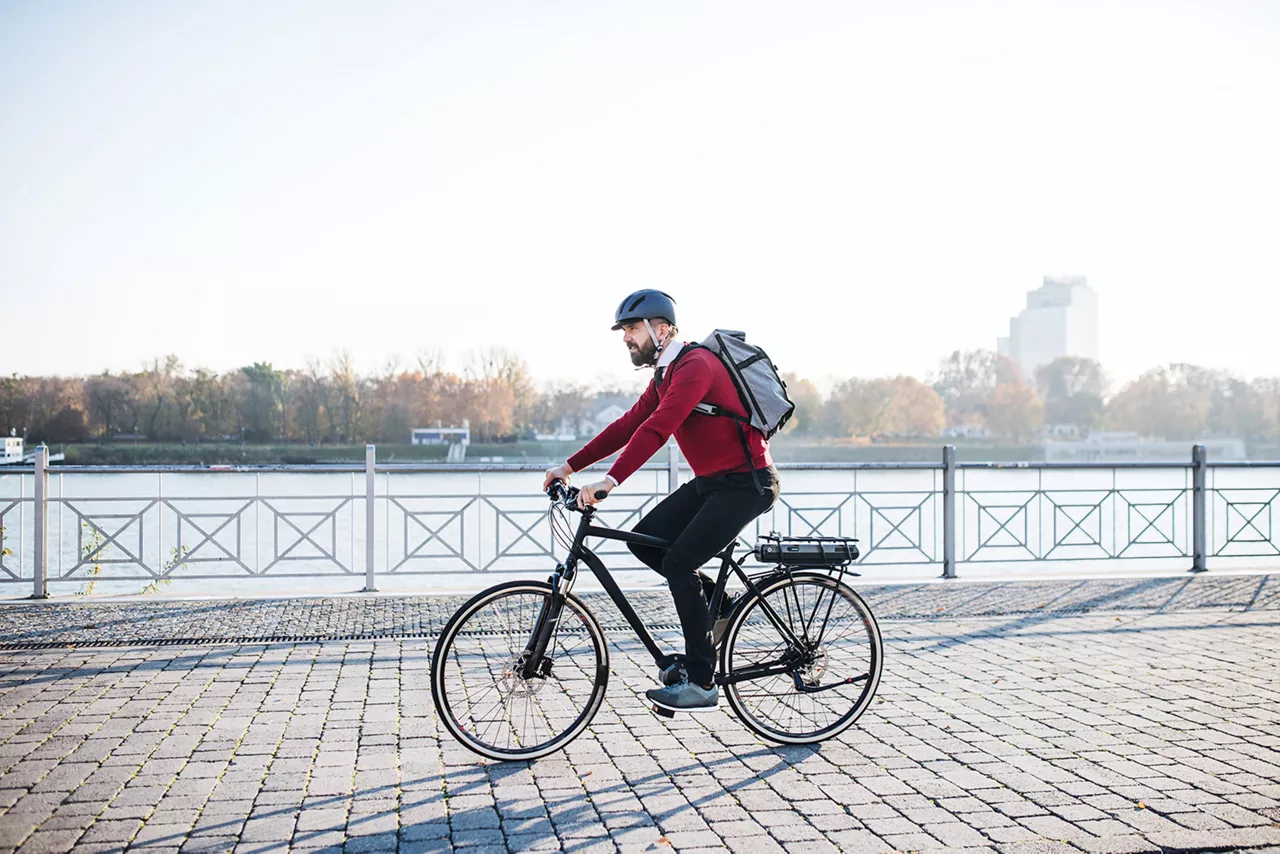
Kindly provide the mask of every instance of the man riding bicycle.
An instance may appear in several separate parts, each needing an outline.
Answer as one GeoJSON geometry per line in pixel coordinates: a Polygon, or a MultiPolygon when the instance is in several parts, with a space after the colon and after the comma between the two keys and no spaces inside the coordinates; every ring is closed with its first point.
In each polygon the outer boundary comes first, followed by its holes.
{"type": "Polygon", "coordinates": [[[773,506],[779,494],[779,481],[763,433],[751,426],[741,427],[733,419],[694,411],[703,402],[740,416],[746,414],[734,382],[717,356],[706,348],[677,341],[675,301],[663,291],[644,289],[629,295],[617,308],[613,330],[621,330],[635,367],[654,366],[654,376],[635,405],[561,465],[547,471],[543,489],[557,479],[567,482],[572,474],[622,449],[605,478],[580,490],[579,505],[596,504],[658,451],[673,434],[696,476],[655,506],[633,530],[673,542],[670,549],[628,544],[634,554],[668,581],[684,635],[686,654],[674,683],[645,693],[651,702],[670,711],[705,711],[718,707],[718,689],[714,682],[715,654],[708,600],[715,582],[697,570],[737,537],[743,527],[773,506]]]}

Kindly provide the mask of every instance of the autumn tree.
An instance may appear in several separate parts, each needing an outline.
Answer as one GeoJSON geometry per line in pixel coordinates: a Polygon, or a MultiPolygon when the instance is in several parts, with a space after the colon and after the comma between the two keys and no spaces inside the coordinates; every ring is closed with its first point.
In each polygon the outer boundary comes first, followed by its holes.
{"type": "Polygon", "coordinates": [[[836,385],[825,407],[823,422],[830,435],[843,437],[893,434],[902,435],[936,435],[945,425],[945,406],[936,391],[912,377],[900,376],[891,378],[846,380],[836,385]]]}
{"type": "Polygon", "coordinates": [[[285,383],[284,373],[275,369],[268,362],[260,362],[240,369],[247,383],[241,386],[237,402],[248,437],[261,442],[270,441],[281,433],[285,383]]]}
{"type": "Polygon", "coordinates": [[[344,350],[331,360],[330,367],[329,385],[331,394],[327,413],[330,432],[338,442],[351,442],[356,440],[363,404],[361,380],[356,373],[350,353],[344,350]]]}
{"type": "Polygon", "coordinates": [[[582,433],[585,422],[589,418],[594,397],[589,386],[562,381],[549,384],[537,396],[531,427],[539,432],[548,433],[558,432],[563,423],[576,435],[582,433]]]}
{"type": "Polygon", "coordinates": [[[1211,435],[1234,436],[1253,442],[1274,440],[1280,436],[1280,379],[1260,379],[1250,383],[1229,375],[1222,375],[1213,386],[1207,428],[1211,435]]]}
{"type": "Polygon", "coordinates": [[[190,399],[189,408],[185,411],[184,434],[197,439],[219,439],[230,434],[239,437],[241,427],[238,408],[235,402],[232,382],[226,377],[202,368],[196,370],[185,387],[190,399]]]}
{"type": "Polygon", "coordinates": [[[1035,370],[1036,388],[1043,401],[1045,421],[1050,424],[1069,424],[1092,428],[1099,422],[1104,408],[1104,399],[1107,389],[1107,381],[1100,364],[1090,359],[1074,357],[1061,357],[1035,370]]]}
{"type": "Polygon", "coordinates": [[[140,415],[140,428],[150,439],[174,438],[175,386],[182,369],[178,356],[168,355],[163,361],[154,358],[139,374],[129,377],[134,388],[140,415]]]}
{"type": "Polygon", "coordinates": [[[799,435],[817,435],[821,430],[821,421],[823,405],[823,398],[814,384],[809,379],[803,379],[792,373],[782,374],[782,379],[786,383],[788,395],[796,407],[790,419],[783,429],[784,434],[793,432],[799,435]]]}
{"type": "Polygon", "coordinates": [[[85,381],[85,400],[88,411],[91,432],[108,440],[121,430],[121,426],[128,419],[130,410],[128,403],[133,394],[133,390],[127,378],[113,376],[105,371],[102,375],[91,377],[85,381]]]}
{"type": "Polygon", "coordinates": [[[1216,392],[1225,379],[1221,374],[1192,365],[1171,364],[1146,372],[1122,388],[1109,403],[1106,414],[1107,424],[1114,429],[1131,430],[1145,436],[1172,439],[1193,439],[1202,437],[1207,430],[1216,392]]]}
{"type": "Polygon", "coordinates": [[[1018,377],[996,386],[986,406],[986,425],[993,434],[1012,439],[1016,442],[1024,442],[1034,437],[1044,425],[1044,405],[1030,385],[1018,377]]]}
{"type": "Polygon", "coordinates": [[[945,405],[947,426],[983,426],[986,422],[986,408],[996,389],[1000,384],[1017,381],[1019,375],[1016,366],[1012,361],[989,350],[976,350],[966,352],[956,351],[942,362],[932,379],[932,386],[945,405]]]}

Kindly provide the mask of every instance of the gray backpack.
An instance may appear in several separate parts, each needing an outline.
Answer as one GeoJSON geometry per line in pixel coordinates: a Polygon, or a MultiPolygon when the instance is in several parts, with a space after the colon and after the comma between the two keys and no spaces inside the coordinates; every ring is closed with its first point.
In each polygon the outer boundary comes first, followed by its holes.
{"type": "MultiPolygon", "coordinates": [[[[738,392],[746,417],[706,402],[698,404],[694,410],[705,414],[733,418],[738,424],[740,436],[749,467],[751,462],[744,426],[749,425],[760,431],[767,440],[777,433],[794,413],[795,405],[787,395],[785,382],[781,379],[775,366],[763,349],[747,343],[743,331],[717,329],[699,345],[713,352],[725,366],[738,392]]],[[[762,491],[753,467],[752,474],[758,490],[762,491]]]]}

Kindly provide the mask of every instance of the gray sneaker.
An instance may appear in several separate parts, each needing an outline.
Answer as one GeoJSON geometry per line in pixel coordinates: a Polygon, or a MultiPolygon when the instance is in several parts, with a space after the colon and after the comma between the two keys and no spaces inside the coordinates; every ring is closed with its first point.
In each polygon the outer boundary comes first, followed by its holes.
{"type": "Polygon", "coordinates": [[[715,710],[718,706],[718,687],[713,685],[710,690],[685,680],[666,687],[651,689],[646,692],[647,699],[660,709],[669,712],[702,712],[715,710]]]}

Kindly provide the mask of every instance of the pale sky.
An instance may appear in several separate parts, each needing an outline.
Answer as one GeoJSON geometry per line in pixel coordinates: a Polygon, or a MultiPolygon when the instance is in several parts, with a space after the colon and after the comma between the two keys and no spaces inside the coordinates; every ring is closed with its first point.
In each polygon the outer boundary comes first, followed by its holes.
{"type": "Polygon", "coordinates": [[[364,372],[426,348],[444,351],[459,369],[466,351],[500,345],[522,354],[540,380],[627,376],[627,354],[609,327],[619,299],[635,287],[663,287],[678,298],[683,337],[697,340],[715,326],[747,329],[782,368],[815,378],[928,372],[952,349],[991,348],[1044,274],[1085,274],[1100,297],[1102,361],[1118,381],[1165,361],[1189,361],[1253,376],[1280,373],[1280,2],[857,2],[813,3],[565,2],[0,2],[0,373],[75,374],[138,368],[149,358],[175,352],[187,365],[226,370],[261,359],[289,368],[346,347],[364,372]]]}

